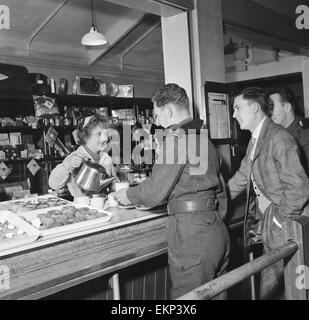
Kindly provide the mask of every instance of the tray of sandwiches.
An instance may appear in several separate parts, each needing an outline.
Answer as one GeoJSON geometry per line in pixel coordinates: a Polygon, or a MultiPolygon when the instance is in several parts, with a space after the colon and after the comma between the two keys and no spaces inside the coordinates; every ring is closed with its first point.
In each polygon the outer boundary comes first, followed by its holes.
{"type": "Polygon", "coordinates": [[[93,228],[94,227],[98,227],[107,223],[111,219],[112,215],[110,212],[92,207],[91,206],[79,205],[75,203],[51,208],[45,208],[24,212],[17,213],[17,216],[23,218],[39,231],[41,232],[42,237],[56,236],[60,234],[68,234],[93,228]]]}
{"type": "Polygon", "coordinates": [[[0,256],[8,250],[22,246],[33,242],[38,239],[41,233],[38,229],[26,222],[21,218],[9,211],[1,211],[0,214],[0,256]]]}
{"type": "Polygon", "coordinates": [[[58,197],[51,195],[44,195],[40,196],[37,196],[15,200],[5,201],[0,203],[0,211],[4,210],[8,210],[14,213],[18,213],[23,212],[38,210],[42,209],[47,208],[57,207],[69,204],[70,202],[59,197],[58,197]]]}

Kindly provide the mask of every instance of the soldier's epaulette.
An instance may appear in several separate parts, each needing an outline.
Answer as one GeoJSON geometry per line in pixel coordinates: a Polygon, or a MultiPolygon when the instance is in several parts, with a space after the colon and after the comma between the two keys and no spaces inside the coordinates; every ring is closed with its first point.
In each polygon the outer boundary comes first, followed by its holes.
{"type": "Polygon", "coordinates": [[[303,128],[304,129],[309,129],[309,118],[307,118],[305,119],[299,120],[299,126],[303,128]]]}

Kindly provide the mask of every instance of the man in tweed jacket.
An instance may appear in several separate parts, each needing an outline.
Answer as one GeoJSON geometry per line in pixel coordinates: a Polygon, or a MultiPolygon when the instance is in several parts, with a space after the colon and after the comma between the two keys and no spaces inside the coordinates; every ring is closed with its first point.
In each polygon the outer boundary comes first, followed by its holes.
{"type": "MultiPolygon", "coordinates": [[[[273,123],[266,115],[268,106],[264,90],[255,87],[243,90],[234,100],[234,112],[233,116],[239,123],[241,129],[248,130],[253,134],[249,143],[246,155],[242,161],[240,168],[228,182],[228,188],[232,200],[243,191],[247,190],[247,201],[244,226],[245,247],[258,242],[262,242],[266,252],[283,244],[282,222],[293,219],[302,214],[309,200],[309,181],[301,164],[297,144],[292,135],[282,127],[273,123]]],[[[283,265],[282,261],[262,271],[260,294],[262,299],[270,299],[278,297],[282,292],[283,283],[280,279],[283,273],[283,265]]]]}

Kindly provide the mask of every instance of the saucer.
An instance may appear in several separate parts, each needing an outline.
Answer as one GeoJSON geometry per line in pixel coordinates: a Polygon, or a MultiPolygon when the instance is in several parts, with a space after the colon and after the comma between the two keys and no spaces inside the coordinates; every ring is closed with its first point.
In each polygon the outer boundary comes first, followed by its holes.
{"type": "Polygon", "coordinates": [[[117,205],[118,208],[125,209],[132,209],[136,207],[135,205],[117,205]]]}

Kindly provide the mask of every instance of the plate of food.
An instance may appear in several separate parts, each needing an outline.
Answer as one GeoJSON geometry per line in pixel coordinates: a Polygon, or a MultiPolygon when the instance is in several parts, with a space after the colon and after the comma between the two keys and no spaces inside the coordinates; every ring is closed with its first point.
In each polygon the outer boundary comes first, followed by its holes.
{"type": "Polygon", "coordinates": [[[40,236],[41,232],[19,217],[15,215],[9,211],[2,211],[0,214],[0,256],[3,250],[13,249],[21,246],[33,242],[40,236]]]}
{"type": "Polygon", "coordinates": [[[109,212],[89,206],[73,204],[75,205],[67,205],[56,208],[47,208],[30,212],[24,212],[17,214],[32,224],[32,226],[41,231],[42,236],[56,235],[60,233],[70,233],[84,230],[104,224],[110,220],[113,215],[109,212]]]}
{"type": "Polygon", "coordinates": [[[46,208],[57,207],[69,204],[70,202],[61,198],[54,196],[44,195],[46,196],[39,196],[26,198],[17,200],[13,200],[4,202],[1,203],[0,207],[0,211],[3,210],[8,210],[14,213],[18,213],[23,212],[43,209],[46,208]]]}

